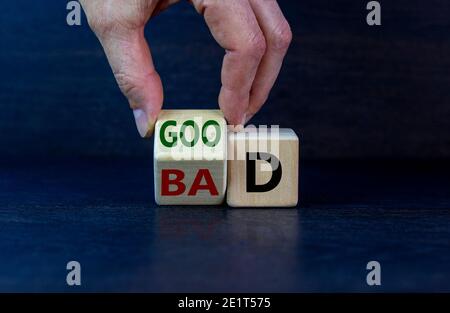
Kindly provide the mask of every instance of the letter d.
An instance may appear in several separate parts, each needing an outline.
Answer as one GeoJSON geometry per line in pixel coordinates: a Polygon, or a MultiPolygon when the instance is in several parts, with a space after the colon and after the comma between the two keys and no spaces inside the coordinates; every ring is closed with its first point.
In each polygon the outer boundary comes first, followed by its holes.
{"type": "Polygon", "coordinates": [[[253,153],[247,152],[246,157],[246,167],[247,183],[246,187],[248,192],[266,192],[274,189],[280,183],[282,176],[282,168],[281,163],[277,157],[269,153],[261,152],[257,153],[253,153]],[[270,179],[267,183],[260,185],[256,185],[256,160],[263,160],[271,164],[272,170],[272,175],[270,179]],[[274,169],[274,164],[278,165],[276,169],[274,169]],[[273,157],[275,162],[271,162],[273,157]]]}

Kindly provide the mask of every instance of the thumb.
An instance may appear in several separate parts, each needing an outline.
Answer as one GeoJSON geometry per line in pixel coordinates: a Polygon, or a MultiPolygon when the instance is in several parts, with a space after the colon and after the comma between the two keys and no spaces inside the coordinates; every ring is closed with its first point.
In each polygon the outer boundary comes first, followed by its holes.
{"type": "Polygon", "coordinates": [[[156,119],[161,109],[163,101],[163,89],[161,80],[155,69],[151,55],[150,49],[144,36],[144,27],[120,32],[109,32],[103,36],[99,36],[100,41],[104,49],[110,65],[120,89],[127,98],[131,109],[132,109],[138,131],[141,136],[145,138],[152,135],[156,119]]]}

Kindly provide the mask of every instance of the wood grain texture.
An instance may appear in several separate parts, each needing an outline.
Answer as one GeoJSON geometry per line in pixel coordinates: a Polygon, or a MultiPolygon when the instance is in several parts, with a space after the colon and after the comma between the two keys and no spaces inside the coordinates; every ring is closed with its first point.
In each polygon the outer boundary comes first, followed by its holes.
{"type": "Polygon", "coordinates": [[[8,164],[0,162],[0,226],[2,237],[0,241],[0,292],[74,292],[74,288],[65,284],[65,265],[70,260],[79,260],[82,266],[82,285],[75,290],[81,292],[367,292],[373,292],[373,288],[365,283],[365,266],[369,260],[380,260],[385,279],[376,291],[411,292],[450,291],[449,243],[450,233],[450,165],[448,161],[413,163],[402,160],[390,162],[370,161],[308,161],[301,157],[301,208],[277,210],[256,208],[231,210],[226,206],[189,207],[181,206],[159,207],[153,202],[152,163],[148,158],[106,160],[102,158],[74,159],[16,160],[8,164]]]}
{"type": "MultiPolygon", "coordinates": [[[[274,133],[270,131],[266,137],[262,137],[259,128],[257,132],[249,133],[228,133],[228,140],[229,157],[228,164],[228,179],[227,202],[231,207],[289,207],[296,206],[298,201],[298,183],[299,161],[299,140],[293,129],[280,129],[277,137],[274,133]],[[280,181],[276,187],[270,191],[260,192],[250,192],[247,188],[247,183],[249,179],[247,167],[248,163],[242,155],[242,150],[252,153],[257,152],[268,152],[276,157],[280,161],[272,168],[277,169],[276,165],[281,166],[282,172],[280,181]]],[[[268,168],[270,165],[267,161],[255,160],[256,176],[255,182],[258,186],[266,183],[271,179],[273,172],[268,168]]]]}
{"type": "MultiPolygon", "coordinates": [[[[226,185],[226,122],[220,110],[166,110],[161,112],[155,125],[154,162],[154,170],[155,198],[157,203],[161,205],[204,205],[221,204],[224,200],[226,185]],[[184,176],[182,182],[186,190],[179,195],[163,194],[163,176],[167,174],[167,170],[181,170],[184,176]],[[203,186],[208,185],[208,177],[212,178],[215,194],[209,189],[201,189],[189,196],[191,188],[196,185],[195,180],[203,186]],[[162,142],[164,137],[177,143],[170,147],[162,142]],[[220,130],[215,129],[212,125],[205,127],[207,121],[216,121],[220,130]],[[183,124],[187,121],[194,121],[196,126],[188,126],[183,130],[183,124]],[[186,142],[197,141],[192,147],[183,144],[183,139],[186,142]],[[164,129],[164,124],[169,121],[173,121],[176,125],[171,125],[164,129]],[[198,127],[198,138],[194,139],[194,127],[198,127]],[[203,134],[212,141],[203,141],[203,134]],[[209,146],[205,143],[215,143],[209,146]]],[[[176,184],[170,184],[169,192],[177,190],[176,184]]],[[[168,178],[175,179],[173,172],[168,178]]]]}

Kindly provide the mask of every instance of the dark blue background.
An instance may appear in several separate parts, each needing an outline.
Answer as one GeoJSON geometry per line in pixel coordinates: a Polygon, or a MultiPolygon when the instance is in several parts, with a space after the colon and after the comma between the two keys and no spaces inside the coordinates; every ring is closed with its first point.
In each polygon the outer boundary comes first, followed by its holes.
{"type": "MultiPolygon", "coordinates": [[[[280,3],[292,27],[294,39],[278,81],[267,104],[254,120],[255,123],[274,124],[293,128],[302,136],[303,158],[364,157],[450,157],[450,35],[450,5],[443,0],[382,1],[382,27],[369,27],[366,23],[366,0],[285,0],[280,3]]],[[[3,2],[0,14],[0,107],[0,137],[1,157],[30,156],[148,156],[151,143],[140,140],[136,133],[131,111],[117,87],[100,45],[84,19],[82,27],[69,27],[66,23],[66,1],[46,0],[31,1],[19,0],[3,2]]],[[[165,84],[165,108],[216,108],[220,81],[220,69],[223,52],[211,37],[202,19],[188,3],[182,2],[156,17],[147,27],[147,35],[153,51],[155,63],[165,84]]]]}
{"type": "MultiPolygon", "coordinates": [[[[293,209],[254,209],[233,210],[226,207],[156,207],[153,196],[152,142],[138,138],[131,112],[117,87],[101,48],[84,19],[81,27],[66,26],[66,1],[41,1],[15,0],[2,2],[0,16],[0,291],[359,291],[450,291],[449,268],[450,224],[450,167],[444,158],[450,156],[450,76],[450,3],[446,1],[382,1],[382,27],[370,27],[365,24],[366,1],[287,0],[279,1],[292,27],[294,39],[278,81],[268,102],[254,122],[294,128],[301,138],[300,205],[293,209]],[[382,268],[382,287],[366,286],[366,263],[372,260],[380,261],[382,268]],[[82,267],[82,287],[66,286],[66,262],[78,260],[82,267]]],[[[222,51],[213,41],[200,16],[186,3],[180,3],[149,22],[147,34],[165,89],[165,108],[216,108],[222,51]]]]}

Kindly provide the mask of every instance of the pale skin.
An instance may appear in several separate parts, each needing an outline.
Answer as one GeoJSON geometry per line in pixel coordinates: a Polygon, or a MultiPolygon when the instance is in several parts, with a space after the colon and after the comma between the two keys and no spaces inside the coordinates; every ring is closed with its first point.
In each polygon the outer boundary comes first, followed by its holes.
{"type": "MultiPolygon", "coordinates": [[[[192,5],[204,18],[215,40],[225,51],[221,74],[222,86],[218,98],[219,105],[229,125],[245,125],[259,110],[266,101],[279,73],[292,38],[291,30],[276,0],[191,0],[192,5]]],[[[163,88],[160,77],[155,69],[149,45],[144,36],[144,28],[150,18],[181,0],[80,0],[91,27],[101,42],[115,77],[121,90],[128,100],[130,107],[133,111],[138,131],[142,137],[148,137],[152,135],[155,122],[163,104],[163,88]]]]}

